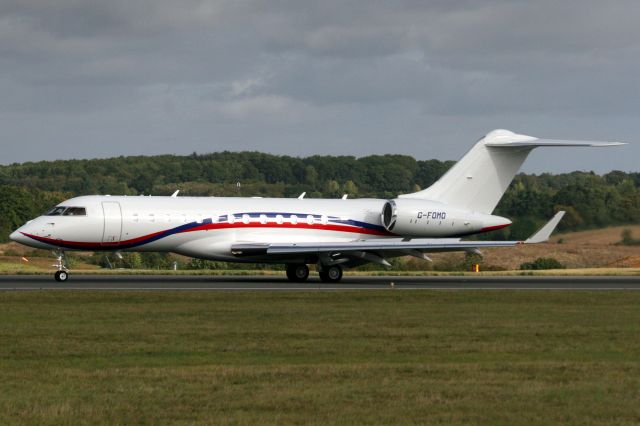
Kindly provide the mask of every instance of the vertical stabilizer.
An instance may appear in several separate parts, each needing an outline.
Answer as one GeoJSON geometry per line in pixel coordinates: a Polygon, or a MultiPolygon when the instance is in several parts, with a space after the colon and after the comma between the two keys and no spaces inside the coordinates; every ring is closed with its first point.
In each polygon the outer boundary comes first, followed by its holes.
{"type": "Polygon", "coordinates": [[[478,141],[451,169],[429,188],[418,192],[398,196],[403,198],[429,199],[467,210],[491,214],[532,149],[542,146],[557,147],[596,146],[603,146],[622,145],[617,142],[570,141],[543,139],[517,134],[507,130],[494,130],[478,141]]]}

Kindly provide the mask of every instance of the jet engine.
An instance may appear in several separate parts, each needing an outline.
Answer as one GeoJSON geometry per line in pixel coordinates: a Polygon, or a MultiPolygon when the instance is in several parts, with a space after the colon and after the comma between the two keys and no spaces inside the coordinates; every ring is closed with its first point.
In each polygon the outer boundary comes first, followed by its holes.
{"type": "Polygon", "coordinates": [[[456,237],[503,228],[511,224],[510,220],[503,217],[458,209],[450,207],[444,204],[428,200],[401,198],[396,198],[385,203],[381,213],[381,221],[386,230],[400,236],[407,237],[456,237]]]}

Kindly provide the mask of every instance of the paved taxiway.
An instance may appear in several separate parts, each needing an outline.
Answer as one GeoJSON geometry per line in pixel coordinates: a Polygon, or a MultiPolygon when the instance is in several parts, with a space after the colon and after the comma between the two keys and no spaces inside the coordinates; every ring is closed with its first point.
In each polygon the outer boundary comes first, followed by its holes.
{"type": "Polygon", "coordinates": [[[284,277],[266,276],[149,276],[121,275],[72,275],[66,283],[56,283],[51,275],[38,276],[0,276],[0,290],[168,290],[281,291],[356,290],[379,290],[392,288],[397,289],[456,290],[640,290],[640,276],[626,277],[548,277],[534,276],[512,277],[471,277],[467,276],[431,277],[345,277],[341,283],[335,284],[321,283],[315,276],[305,283],[290,283],[284,277]]]}

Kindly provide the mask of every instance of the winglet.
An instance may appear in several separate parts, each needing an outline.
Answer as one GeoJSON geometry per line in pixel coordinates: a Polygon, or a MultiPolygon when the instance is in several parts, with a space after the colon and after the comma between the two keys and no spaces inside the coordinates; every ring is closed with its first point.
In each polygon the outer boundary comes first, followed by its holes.
{"type": "Polygon", "coordinates": [[[535,233],[524,242],[526,244],[533,244],[540,243],[548,241],[550,236],[557,226],[564,215],[566,211],[558,211],[554,216],[554,217],[535,233]]]}

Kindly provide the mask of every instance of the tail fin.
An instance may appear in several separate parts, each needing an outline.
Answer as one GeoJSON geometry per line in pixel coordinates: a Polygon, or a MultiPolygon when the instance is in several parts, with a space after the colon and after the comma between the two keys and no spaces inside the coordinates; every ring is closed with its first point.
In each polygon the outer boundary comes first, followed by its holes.
{"type": "Polygon", "coordinates": [[[430,187],[415,193],[398,196],[404,198],[427,199],[442,202],[458,208],[489,214],[493,211],[516,174],[532,149],[539,147],[561,147],[608,146],[623,145],[623,143],[612,142],[571,141],[543,139],[517,134],[507,130],[494,130],[478,141],[449,171],[430,187]]]}

